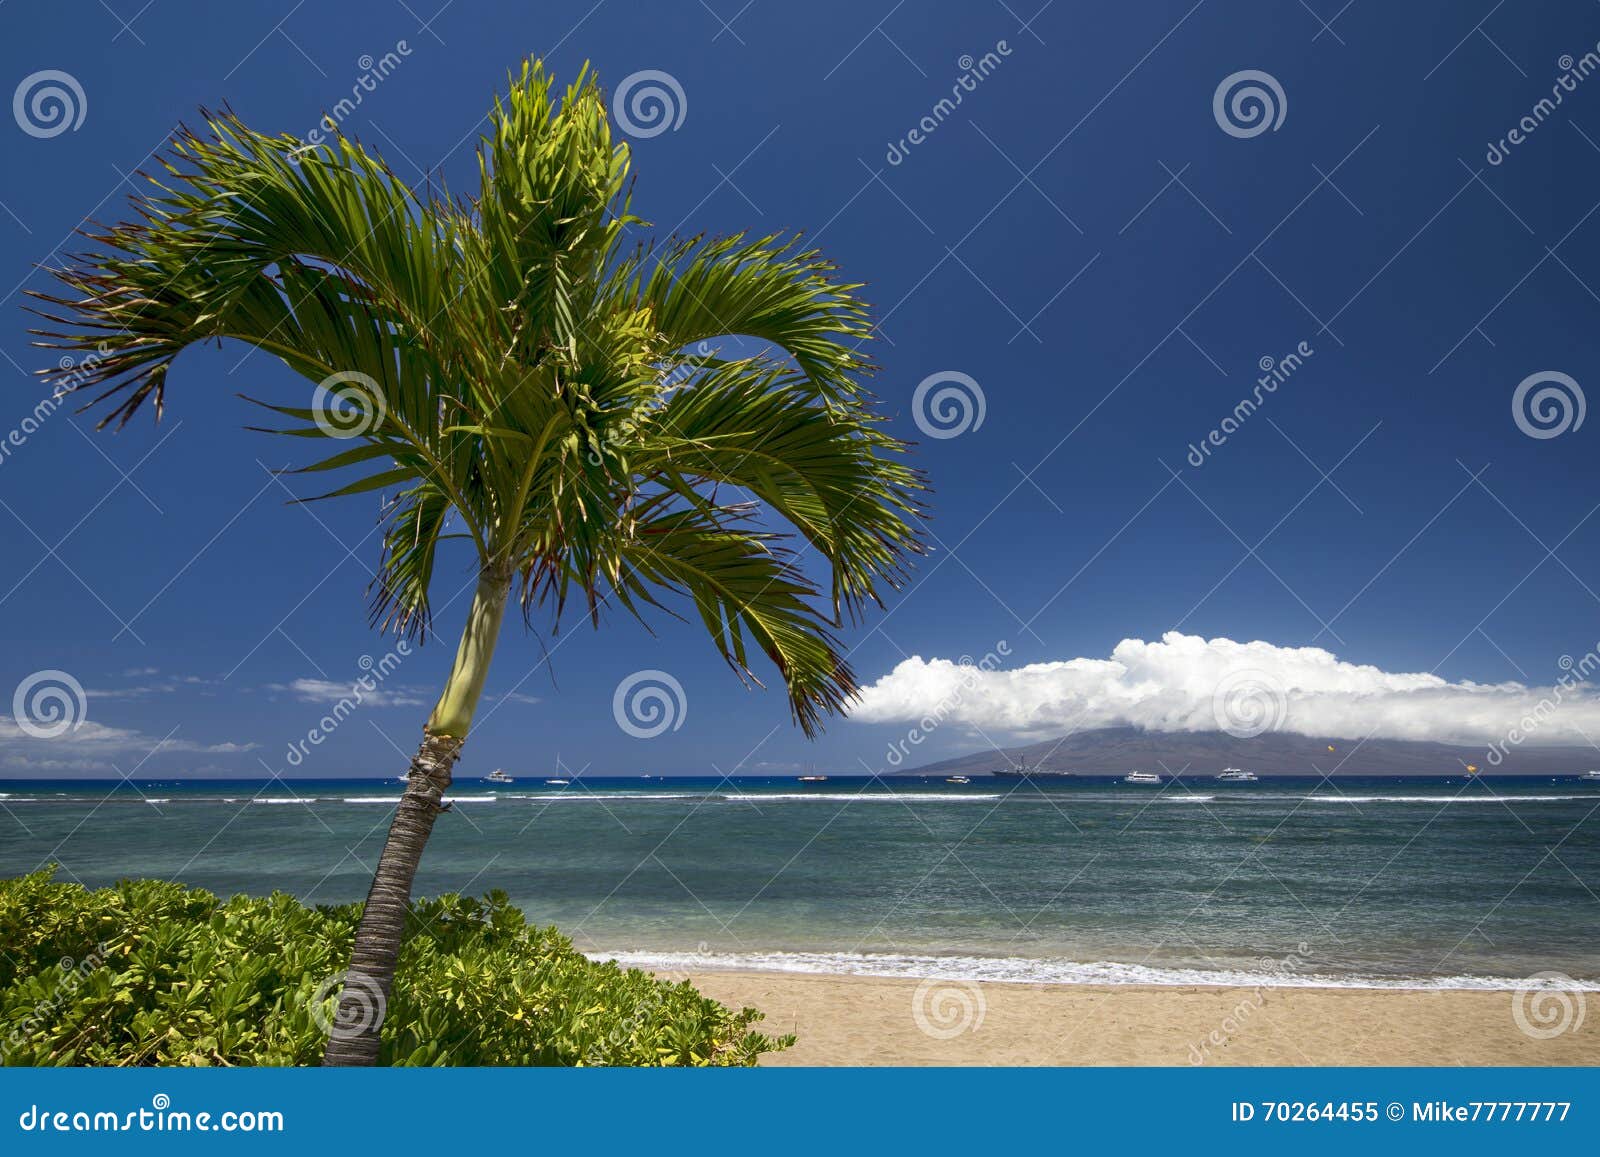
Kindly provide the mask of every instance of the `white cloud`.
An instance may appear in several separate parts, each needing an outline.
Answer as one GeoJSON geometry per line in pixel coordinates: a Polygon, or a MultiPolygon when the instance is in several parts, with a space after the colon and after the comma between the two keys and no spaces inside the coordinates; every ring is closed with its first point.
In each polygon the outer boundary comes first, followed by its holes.
{"type": "Polygon", "coordinates": [[[408,707],[431,706],[433,701],[424,690],[412,687],[389,687],[377,686],[370,690],[353,683],[343,683],[322,679],[299,678],[286,685],[278,684],[269,685],[269,690],[288,692],[303,701],[332,706],[345,699],[367,706],[382,707],[408,707]]]}
{"type": "Polygon", "coordinates": [[[511,691],[498,696],[491,695],[487,697],[503,703],[509,702],[527,705],[536,705],[543,701],[537,696],[515,691],[511,691]]]}
{"type": "Polygon", "coordinates": [[[86,720],[58,736],[43,738],[29,734],[9,715],[0,715],[0,766],[11,769],[41,771],[112,771],[115,765],[125,765],[123,771],[131,770],[131,765],[153,755],[172,753],[236,754],[254,750],[258,744],[228,742],[208,744],[175,737],[161,738],[130,729],[109,726],[86,720]]]}
{"type": "Polygon", "coordinates": [[[1430,673],[1398,673],[1343,661],[1324,649],[1204,638],[1169,631],[1159,642],[1123,639],[1108,658],[1082,658],[1031,664],[1011,670],[988,670],[943,659],[909,658],[865,689],[852,717],[867,722],[916,724],[927,718],[1013,737],[1046,738],[1088,728],[1131,725],[1168,732],[1270,728],[1309,736],[1365,737],[1473,743],[1503,740],[1509,729],[1521,725],[1529,743],[1586,745],[1600,736],[1600,693],[1574,673],[1557,686],[1450,682],[1430,673]],[[1539,722],[1530,730],[1523,721],[1531,715],[1539,722]]]}
{"type": "MultiPolygon", "coordinates": [[[[149,682],[118,688],[90,688],[85,693],[90,699],[127,699],[174,693],[181,691],[210,686],[213,681],[192,675],[176,675],[165,677],[149,682]]],[[[147,676],[160,674],[155,668],[131,669],[125,675],[147,676]]]]}

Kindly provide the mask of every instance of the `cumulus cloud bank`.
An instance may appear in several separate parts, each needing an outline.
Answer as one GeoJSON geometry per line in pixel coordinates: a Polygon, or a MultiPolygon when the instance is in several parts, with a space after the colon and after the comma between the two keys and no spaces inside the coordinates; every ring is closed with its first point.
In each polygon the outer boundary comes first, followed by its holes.
{"type": "Polygon", "coordinates": [[[302,701],[333,706],[346,698],[372,707],[417,707],[430,705],[432,701],[422,689],[407,687],[392,687],[366,686],[359,683],[341,683],[325,679],[299,678],[288,684],[270,684],[268,690],[289,692],[302,701]]]}
{"type": "Polygon", "coordinates": [[[34,772],[79,771],[113,771],[121,764],[138,763],[158,753],[213,754],[235,754],[256,749],[256,743],[227,742],[208,744],[170,736],[161,738],[132,729],[113,727],[82,719],[64,733],[42,737],[10,715],[0,715],[0,768],[34,772]]]}
{"type": "Polygon", "coordinates": [[[909,658],[865,689],[853,717],[866,722],[921,724],[930,719],[1012,737],[1049,738],[1072,730],[1129,725],[1165,732],[1222,730],[1244,735],[1281,731],[1312,736],[1387,738],[1469,744],[1501,742],[1513,728],[1522,734],[1515,742],[1588,745],[1600,738],[1600,695],[1588,680],[1600,663],[1593,651],[1549,686],[1448,681],[1429,673],[1398,673],[1343,661],[1325,649],[1166,633],[1158,643],[1126,638],[1105,658],[1075,658],[1003,670],[939,659],[909,658]]]}

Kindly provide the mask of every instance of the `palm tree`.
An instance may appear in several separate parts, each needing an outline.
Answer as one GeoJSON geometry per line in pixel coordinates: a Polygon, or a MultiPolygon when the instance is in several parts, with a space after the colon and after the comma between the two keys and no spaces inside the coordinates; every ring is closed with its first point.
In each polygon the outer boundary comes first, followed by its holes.
{"type": "Polygon", "coordinates": [[[253,131],[232,114],[206,115],[202,132],[180,130],[134,220],[88,235],[98,247],[53,272],[67,288],[41,298],[42,346],[84,354],[67,388],[103,387],[107,423],[124,424],[148,400],[160,418],[169,371],[180,352],[197,342],[232,338],[274,355],[318,386],[312,407],[268,406],[292,422],[278,433],[337,440],[337,451],[298,472],[363,468],[360,477],[319,498],[383,491],[384,546],[372,613],[381,628],[425,637],[440,542],[460,537],[475,554],[477,583],[452,670],[422,733],[358,927],[339,1013],[326,1064],[376,1064],[380,1037],[360,1002],[389,992],[417,867],[474,717],[510,596],[557,621],[570,598],[597,624],[604,605],[641,615],[668,592],[688,596],[718,650],[743,680],[753,681],[751,641],[779,671],[796,722],[809,736],[853,698],[857,685],[833,630],[899,581],[917,542],[921,483],[858,381],[870,366],[856,351],[870,329],[864,304],[821,256],[785,236],[672,239],[658,248],[632,245],[628,146],[613,142],[602,92],[587,67],[558,102],[541,64],[528,61],[489,116],[475,198],[418,195],[358,143],[342,137],[315,147],[253,131]],[[765,343],[756,356],[720,356],[730,334],[765,343]],[[801,566],[808,547],[828,572],[819,583],[801,566]]]}

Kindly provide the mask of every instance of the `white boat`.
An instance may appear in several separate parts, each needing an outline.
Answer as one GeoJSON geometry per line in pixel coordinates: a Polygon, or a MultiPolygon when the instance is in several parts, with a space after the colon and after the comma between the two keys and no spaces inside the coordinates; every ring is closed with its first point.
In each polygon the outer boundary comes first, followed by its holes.
{"type": "Polygon", "coordinates": [[[970,777],[961,775],[947,777],[945,783],[962,785],[971,783],[970,777]]]}
{"type": "Polygon", "coordinates": [[[1600,780],[1600,769],[1595,769],[1584,772],[1580,778],[1587,780],[1600,780]]]}
{"type": "Polygon", "coordinates": [[[499,784],[509,784],[516,781],[502,769],[497,768],[484,778],[484,782],[499,784]]]}
{"type": "Polygon", "coordinates": [[[553,786],[566,786],[571,782],[567,779],[563,778],[551,778],[544,780],[545,784],[553,786]]]}
{"type": "Polygon", "coordinates": [[[1255,782],[1259,779],[1254,773],[1236,768],[1226,768],[1216,777],[1219,781],[1230,782],[1255,782]]]}
{"type": "Polygon", "coordinates": [[[805,783],[819,783],[826,782],[829,778],[825,775],[804,775],[798,777],[798,782],[805,783]]]}
{"type": "Polygon", "coordinates": [[[1138,785],[1158,785],[1162,783],[1162,778],[1159,774],[1140,771],[1132,771],[1122,779],[1124,783],[1138,785]]]}

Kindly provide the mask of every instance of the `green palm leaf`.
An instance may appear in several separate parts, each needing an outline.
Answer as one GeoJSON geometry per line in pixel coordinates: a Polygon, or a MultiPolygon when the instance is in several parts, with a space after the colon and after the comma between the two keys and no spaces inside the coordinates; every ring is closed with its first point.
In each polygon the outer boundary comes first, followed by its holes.
{"type": "MultiPolygon", "coordinates": [[[[131,220],[90,236],[95,247],[57,270],[58,292],[38,295],[42,345],[82,356],[59,388],[96,390],[106,423],[124,424],[148,401],[159,419],[175,359],[192,344],[231,338],[268,353],[317,386],[310,401],[260,403],[285,423],[273,432],[332,443],[298,472],[337,476],[318,499],[385,492],[382,559],[371,597],[376,624],[424,635],[440,544],[454,535],[471,541],[480,573],[453,667],[411,766],[355,937],[339,1019],[360,1021],[360,994],[390,990],[413,878],[482,693],[511,589],[519,589],[524,613],[578,603],[596,623],[608,603],[639,616],[673,599],[694,608],[716,648],[743,679],[757,681],[757,651],[778,670],[797,723],[811,735],[857,691],[834,625],[897,582],[917,540],[923,482],[880,421],[859,381],[869,366],[857,350],[871,334],[866,306],[820,255],[782,237],[673,240],[629,249],[628,147],[612,142],[603,94],[587,68],[557,101],[541,65],[530,61],[496,105],[479,152],[479,191],[470,201],[418,195],[351,140],[309,149],[221,114],[177,138],[131,220]],[[755,358],[724,357],[724,338],[753,337],[768,344],[755,358]],[[830,577],[820,585],[801,566],[800,549],[815,553],[830,577]]],[[[376,1063],[375,1026],[329,1042],[326,1063],[376,1063]]]]}
{"type": "Polygon", "coordinates": [[[107,422],[125,423],[148,400],[160,415],[174,359],[194,343],[233,338],[273,355],[318,387],[311,404],[267,404],[282,421],[273,432],[333,442],[301,471],[346,475],[315,498],[384,492],[384,555],[372,595],[375,621],[402,631],[425,633],[438,543],[451,532],[472,540],[483,574],[520,582],[526,610],[549,599],[557,616],[573,594],[596,620],[607,601],[639,614],[675,590],[694,606],[719,650],[745,678],[756,678],[747,639],[775,665],[808,732],[846,705],[855,687],[830,627],[898,581],[916,538],[922,480],[881,425],[859,381],[869,365],[857,350],[870,333],[867,308],[819,254],[781,236],[678,240],[624,251],[639,222],[628,205],[629,149],[612,141],[602,91],[586,69],[558,100],[540,65],[528,63],[495,108],[479,152],[479,187],[470,201],[414,194],[379,159],[344,137],[314,148],[254,131],[228,113],[178,137],[131,221],[93,235],[97,247],[56,272],[63,290],[42,295],[43,345],[90,356],[67,384],[96,390],[107,422]],[[818,555],[830,574],[820,591],[773,528],[783,523],[818,555]],[[724,359],[718,343],[733,335],[768,343],[757,358],[724,359]],[[757,530],[750,509],[716,496],[743,494],[765,511],[757,530]]]}

